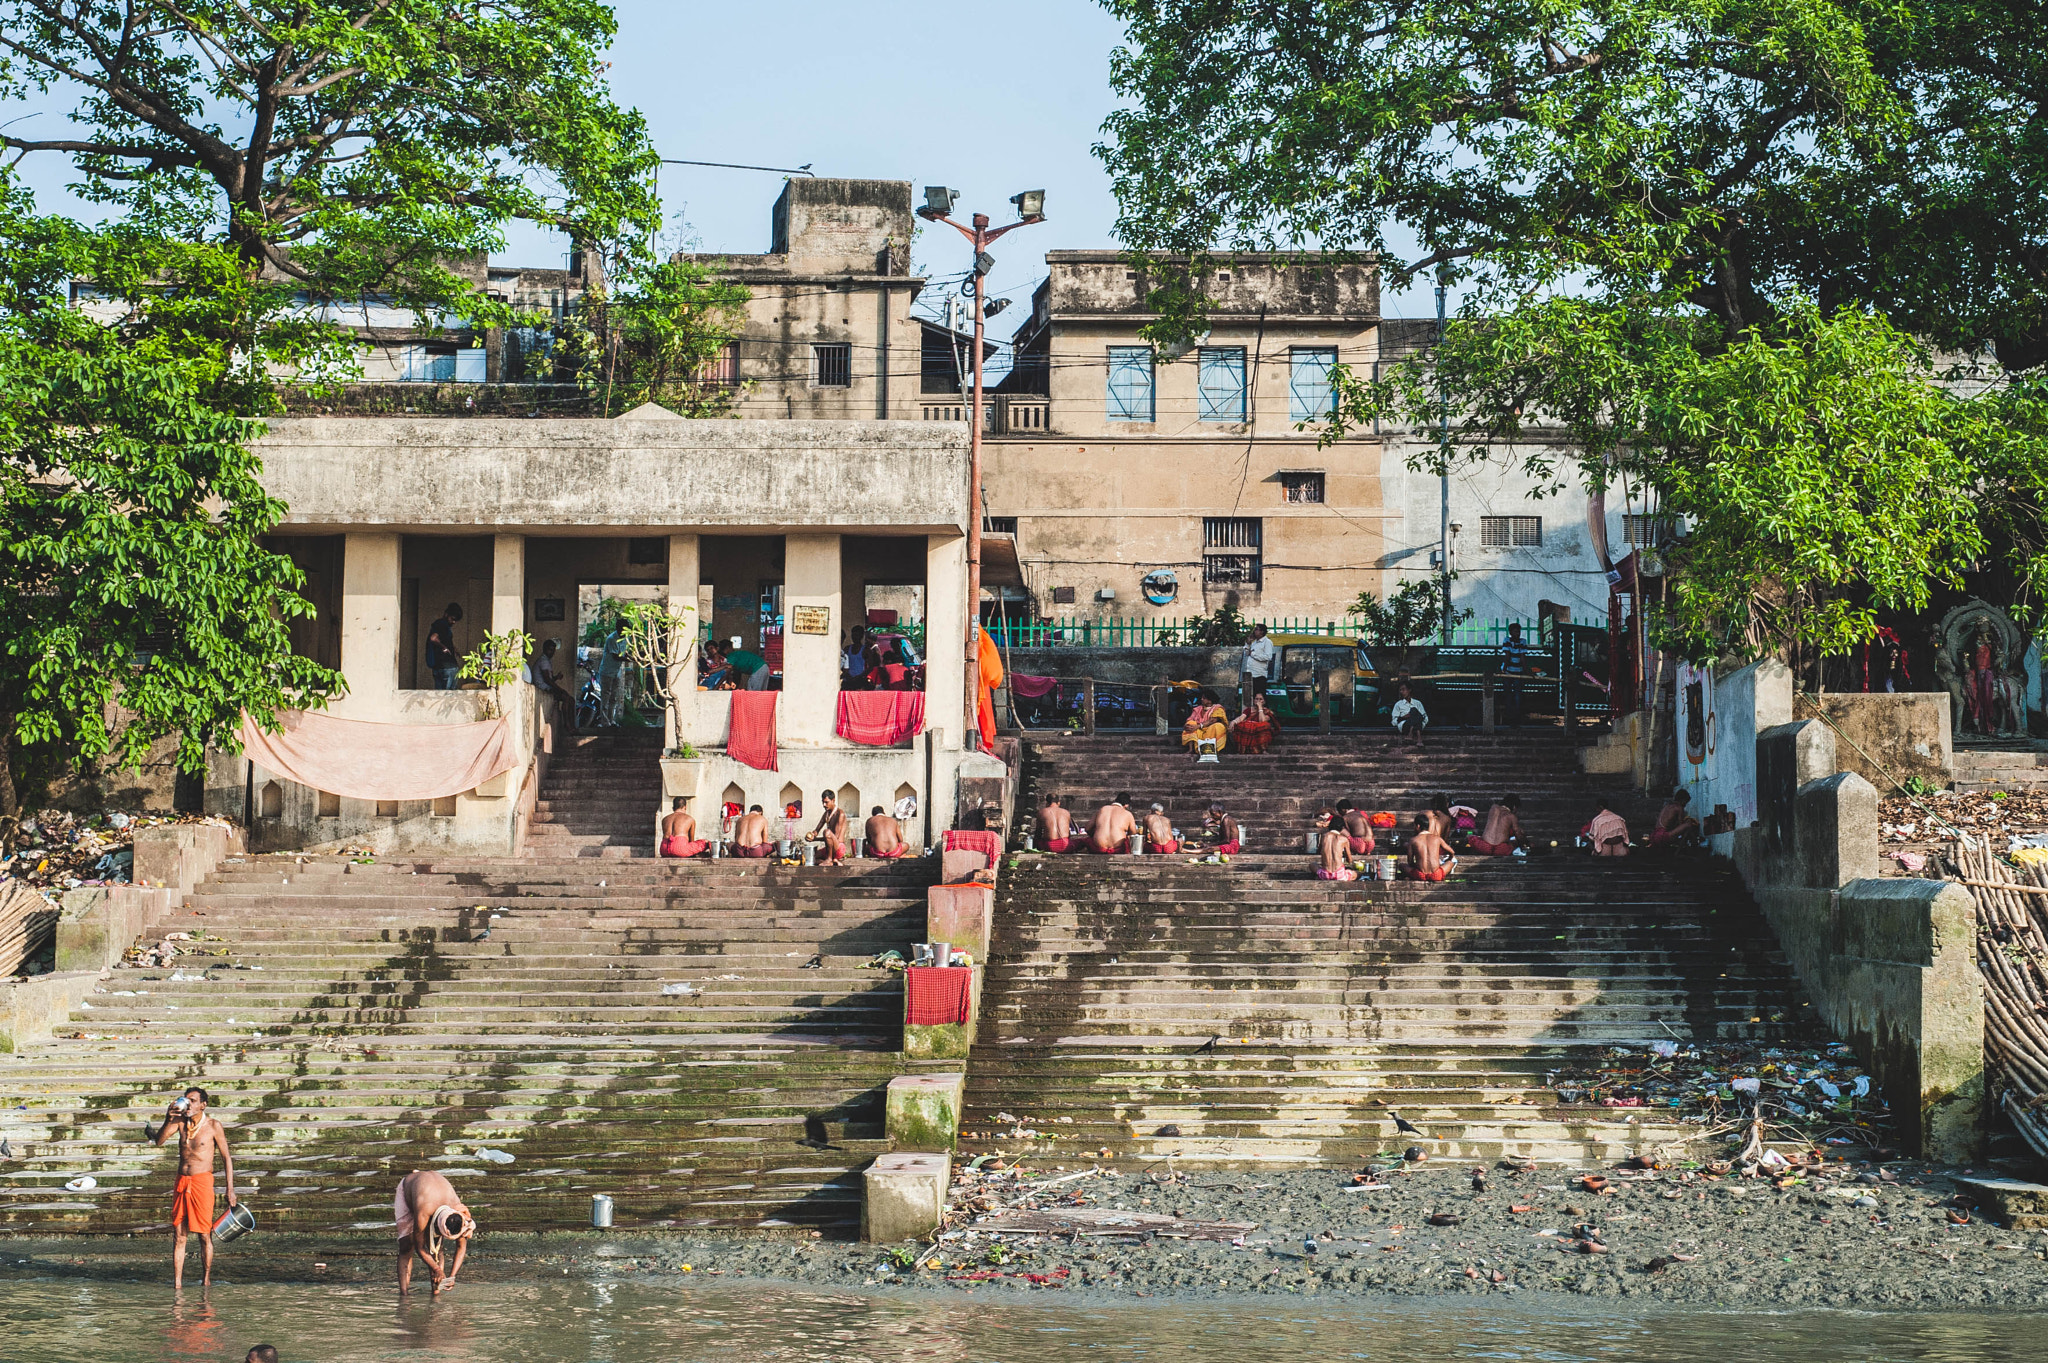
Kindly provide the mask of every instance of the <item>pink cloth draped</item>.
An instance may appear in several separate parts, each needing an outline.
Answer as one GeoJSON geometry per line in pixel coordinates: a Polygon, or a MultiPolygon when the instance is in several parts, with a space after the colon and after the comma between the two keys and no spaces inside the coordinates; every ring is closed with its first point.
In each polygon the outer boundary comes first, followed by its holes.
{"type": "Polygon", "coordinates": [[[286,779],[325,793],[365,800],[410,801],[437,799],[467,792],[516,766],[519,757],[509,719],[453,724],[418,725],[351,720],[318,712],[280,711],[281,733],[266,734],[245,714],[236,733],[246,755],[257,764],[286,779]]]}
{"type": "Polygon", "coordinates": [[[943,833],[942,850],[980,852],[988,858],[988,864],[993,866],[1003,853],[1002,840],[996,832],[984,830],[950,830],[943,833]]]}
{"type": "Polygon", "coordinates": [[[726,753],[735,761],[762,770],[777,771],[776,703],[780,693],[773,691],[736,691],[731,693],[731,716],[726,753]]]}
{"type": "Polygon", "coordinates": [[[1030,699],[1041,697],[1058,690],[1058,679],[1054,677],[1045,677],[1016,674],[1012,672],[1008,679],[1013,696],[1030,699]]]}
{"type": "Polygon", "coordinates": [[[896,746],[923,730],[926,694],[916,691],[840,691],[835,728],[838,734],[854,743],[873,746],[896,746]]]}

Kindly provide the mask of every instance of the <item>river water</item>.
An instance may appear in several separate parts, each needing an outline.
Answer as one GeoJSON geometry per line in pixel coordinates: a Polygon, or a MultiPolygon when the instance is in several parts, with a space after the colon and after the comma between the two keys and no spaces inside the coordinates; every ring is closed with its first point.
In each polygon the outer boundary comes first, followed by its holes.
{"type": "Polygon", "coordinates": [[[1051,1293],[913,1296],[693,1280],[467,1282],[437,1302],[420,1293],[402,1307],[390,1286],[222,1284],[203,1302],[192,1290],[178,1303],[165,1285],[17,1277],[0,1285],[0,1358],[12,1363],[239,1363],[254,1342],[273,1342],[285,1363],[692,1363],[696,1360],[825,1363],[1265,1363],[1269,1360],[1483,1361],[1487,1363],[1654,1360],[1658,1363],[1923,1363],[1928,1360],[2048,1359],[2048,1317],[2007,1313],[1888,1315],[1646,1312],[1584,1306],[1554,1298],[1421,1299],[1401,1302],[1230,1300],[1196,1303],[1084,1299],[1051,1293]]]}

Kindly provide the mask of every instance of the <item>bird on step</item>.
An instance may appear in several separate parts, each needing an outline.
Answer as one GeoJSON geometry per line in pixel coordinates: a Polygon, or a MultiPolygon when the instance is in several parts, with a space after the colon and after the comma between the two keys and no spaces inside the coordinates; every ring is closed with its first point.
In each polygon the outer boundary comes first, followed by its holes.
{"type": "Polygon", "coordinates": [[[1402,1117],[1397,1112],[1390,1112],[1397,1130],[1400,1134],[1419,1137],[1427,1135],[1422,1130],[1402,1117]]]}

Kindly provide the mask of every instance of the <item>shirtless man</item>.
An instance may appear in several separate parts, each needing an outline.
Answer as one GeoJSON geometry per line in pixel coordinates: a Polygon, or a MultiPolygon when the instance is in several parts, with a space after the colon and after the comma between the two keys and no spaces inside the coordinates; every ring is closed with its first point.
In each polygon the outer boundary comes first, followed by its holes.
{"type": "Polygon", "coordinates": [[[847,818],[844,812],[838,807],[835,794],[829,790],[821,793],[822,810],[820,818],[811,835],[811,841],[822,841],[828,852],[827,866],[842,866],[848,850],[846,835],[847,818]]]}
{"type": "Polygon", "coordinates": [[[1350,840],[1339,822],[1334,821],[1323,830],[1320,847],[1319,864],[1315,874],[1318,879],[1334,881],[1356,881],[1358,873],[1349,865],[1350,840]]]}
{"type": "Polygon", "coordinates": [[[1700,842],[1700,822],[1689,814],[1690,792],[1680,787],[1673,794],[1661,810],[1647,836],[1649,845],[1654,848],[1688,846],[1700,842]]]}
{"type": "Polygon", "coordinates": [[[1518,818],[1519,797],[1512,793],[1501,797],[1490,809],[1482,836],[1471,840],[1468,847],[1475,854],[1509,856],[1520,842],[1521,834],[1518,818]]]}
{"type": "Polygon", "coordinates": [[[1153,802],[1143,821],[1147,854],[1156,855],[1171,855],[1180,851],[1180,841],[1175,837],[1171,819],[1165,814],[1162,803],[1153,802]]]}
{"type": "Polygon", "coordinates": [[[887,814],[882,806],[875,806],[864,827],[867,851],[870,856],[879,859],[900,859],[910,850],[904,840],[901,824],[897,819],[887,814]]]}
{"type": "Polygon", "coordinates": [[[1418,815],[1414,824],[1415,830],[1409,841],[1408,858],[1409,878],[1419,881],[1441,882],[1455,866],[1455,860],[1441,835],[1434,830],[1427,815],[1418,815]]]}
{"type": "Polygon", "coordinates": [[[237,1205],[232,1158],[223,1126],[208,1114],[208,1094],[196,1085],[170,1104],[166,1119],[155,1135],[153,1144],[160,1147],[174,1130],[179,1135],[179,1171],[172,1202],[174,1290],[181,1290],[188,1232],[199,1234],[203,1259],[203,1286],[209,1286],[214,1258],[214,1246],[211,1235],[214,1219],[213,1155],[217,1148],[225,1168],[226,1204],[231,1210],[237,1205]]]}
{"type": "Polygon", "coordinates": [[[1127,852],[1129,837],[1136,827],[1136,821],[1127,806],[1131,798],[1128,793],[1120,793],[1115,800],[1099,809],[1090,827],[1089,844],[1093,851],[1104,854],[1127,852]]]}
{"type": "Polygon", "coordinates": [[[1066,852],[1072,847],[1071,815],[1064,806],[1065,796],[1051,795],[1037,813],[1037,821],[1040,850],[1054,854],[1066,852]]]}
{"type": "Polygon", "coordinates": [[[768,858],[774,855],[777,845],[771,836],[762,806],[756,803],[738,820],[735,829],[733,855],[750,858],[768,858]]]}
{"type": "Polygon", "coordinates": [[[1220,802],[1211,802],[1204,816],[1204,830],[1214,841],[1214,852],[1224,856],[1236,855],[1242,848],[1242,834],[1241,827],[1220,802]]]}
{"type": "Polygon", "coordinates": [[[1375,848],[1375,843],[1368,814],[1356,808],[1351,800],[1345,799],[1338,802],[1337,811],[1341,817],[1341,826],[1349,841],[1349,850],[1354,857],[1363,857],[1372,854],[1375,848]]]}
{"type": "Polygon", "coordinates": [[[697,840],[695,819],[686,808],[687,796],[673,797],[672,810],[663,820],[661,845],[659,851],[661,857],[686,858],[700,855],[708,849],[708,843],[697,840]]]}
{"type": "Polygon", "coordinates": [[[401,1295],[408,1293],[414,1257],[425,1264],[431,1276],[435,1296],[453,1285],[466,1257],[467,1246],[475,1230],[475,1219],[445,1176],[435,1171],[414,1171],[400,1180],[394,1198],[394,1217],[398,1243],[397,1281],[401,1295]],[[453,1239],[456,1249],[453,1265],[443,1269],[443,1243],[453,1239]]]}

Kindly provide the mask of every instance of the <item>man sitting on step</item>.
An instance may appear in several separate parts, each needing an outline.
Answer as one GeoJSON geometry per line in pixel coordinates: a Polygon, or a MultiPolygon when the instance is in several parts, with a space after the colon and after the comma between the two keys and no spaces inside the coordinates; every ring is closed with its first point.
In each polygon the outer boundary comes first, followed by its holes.
{"type": "Polygon", "coordinates": [[[1067,852],[1073,845],[1070,813],[1064,806],[1067,796],[1051,795],[1037,813],[1038,849],[1053,854],[1067,852]]]}
{"type": "Polygon", "coordinates": [[[1696,845],[1702,839],[1700,822],[1689,814],[1690,793],[1682,787],[1675,790],[1657,817],[1647,836],[1649,846],[1653,848],[1672,848],[1696,845]]]}
{"type": "Polygon", "coordinates": [[[1154,802],[1144,820],[1145,844],[1147,853],[1153,855],[1172,855],[1178,852],[1181,844],[1174,834],[1172,823],[1165,813],[1162,804],[1154,802]]]}
{"type": "Polygon", "coordinates": [[[662,827],[662,839],[659,853],[661,857],[687,858],[702,855],[708,848],[708,842],[697,839],[695,818],[687,811],[687,797],[673,797],[672,812],[665,817],[662,827]]]}
{"type": "Polygon", "coordinates": [[[828,854],[825,864],[829,866],[842,866],[848,850],[846,835],[847,816],[838,806],[835,794],[828,790],[821,793],[822,812],[809,840],[822,842],[828,854]]]}
{"type": "Polygon", "coordinates": [[[1215,840],[1214,851],[1223,856],[1237,855],[1242,849],[1242,831],[1237,821],[1225,811],[1224,805],[1219,802],[1211,802],[1204,817],[1205,832],[1215,840]]]}
{"type": "Polygon", "coordinates": [[[1408,877],[1418,881],[1442,882],[1455,866],[1455,857],[1441,835],[1436,832],[1427,816],[1417,815],[1408,850],[1408,877]]]}
{"type": "Polygon", "coordinates": [[[874,806],[865,826],[866,850],[875,859],[895,860],[906,856],[910,850],[904,839],[902,826],[898,819],[887,814],[882,806],[874,806]]]}
{"type": "Polygon", "coordinates": [[[1315,878],[1332,881],[1355,881],[1359,874],[1349,865],[1350,841],[1340,821],[1332,820],[1324,829],[1320,843],[1319,864],[1315,878]]]}
{"type": "Polygon", "coordinates": [[[1128,852],[1130,836],[1136,827],[1136,822],[1128,807],[1131,796],[1127,792],[1118,794],[1116,800],[1101,807],[1089,827],[1089,846],[1095,853],[1112,854],[1128,852]]]}
{"type": "Polygon", "coordinates": [[[397,1273],[400,1295],[408,1293],[415,1255],[428,1267],[435,1295],[454,1285],[475,1228],[475,1219],[445,1176],[435,1171],[414,1171],[400,1180],[394,1196],[394,1220],[399,1243],[397,1273]],[[443,1268],[443,1245],[453,1239],[456,1247],[453,1265],[443,1268]]]}
{"type": "Polygon", "coordinates": [[[1518,819],[1519,797],[1513,794],[1505,794],[1490,809],[1482,836],[1471,839],[1467,846],[1474,854],[1505,856],[1515,851],[1522,837],[1518,819]]]}
{"type": "Polygon", "coordinates": [[[1604,798],[1600,801],[1600,811],[1580,832],[1581,841],[1596,857],[1626,857],[1629,853],[1629,834],[1625,820],[1613,809],[1610,801],[1604,798]]]}
{"type": "Polygon", "coordinates": [[[762,805],[754,804],[739,820],[735,829],[733,855],[750,858],[769,858],[775,854],[776,844],[770,834],[762,805]]]}
{"type": "Polygon", "coordinates": [[[1347,836],[1350,853],[1355,857],[1371,856],[1376,846],[1372,832],[1369,815],[1355,806],[1349,798],[1338,801],[1336,812],[1340,818],[1342,830],[1347,836]]]}

